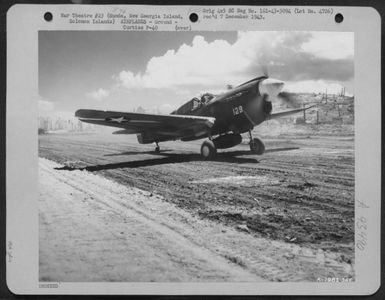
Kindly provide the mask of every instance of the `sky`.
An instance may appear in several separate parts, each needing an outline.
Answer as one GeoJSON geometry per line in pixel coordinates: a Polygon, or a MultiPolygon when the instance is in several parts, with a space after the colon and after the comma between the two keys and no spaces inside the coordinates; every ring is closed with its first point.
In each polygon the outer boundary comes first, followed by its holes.
{"type": "Polygon", "coordinates": [[[71,116],[79,108],[130,111],[140,106],[151,112],[168,113],[200,93],[207,92],[219,93],[225,90],[227,85],[236,85],[262,75],[267,68],[270,77],[285,81],[285,90],[291,92],[320,92],[339,93],[342,87],[346,87],[346,94],[354,95],[354,33],[342,32],[247,31],[243,32],[230,31],[180,32],[54,31],[39,31],[39,115],[56,114],[71,116]]]}

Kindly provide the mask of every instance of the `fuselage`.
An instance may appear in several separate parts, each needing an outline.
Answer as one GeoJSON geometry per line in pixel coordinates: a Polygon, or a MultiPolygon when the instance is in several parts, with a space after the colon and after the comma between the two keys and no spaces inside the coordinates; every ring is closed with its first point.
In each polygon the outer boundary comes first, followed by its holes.
{"type": "MultiPolygon", "coordinates": [[[[80,109],[74,113],[81,121],[94,124],[122,128],[115,134],[129,134],[136,133],[139,143],[144,144],[175,140],[189,141],[208,137],[210,141],[203,145],[203,156],[208,153],[215,154],[216,149],[225,149],[241,143],[243,133],[249,131],[251,150],[258,154],[263,152],[264,147],[257,147],[256,139],[252,139],[251,129],[268,119],[272,111],[272,100],[283,96],[281,92],[284,82],[263,76],[246,82],[219,95],[206,93],[187,102],[169,115],[160,115],[80,109]]],[[[286,110],[285,114],[294,112],[286,110]]]]}
{"type": "MultiPolygon", "coordinates": [[[[186,103],[171,114],[179,114],[214,117],[215,121],[214,125],[211,129],[211,135],[216,135],[230,132],[237,133],[242,133],[247,131],[266,120],[269,116],[272,110],[272,106],[267,93],[261,93],[261,89],[260,84],[268,77],[258,77],[217,96],[212,96],[212,99],[204,103],[198,103],[202,99],[195,98],[186,103]]],[[[195,138],[201,138],[207,135],[195,138]]]]}

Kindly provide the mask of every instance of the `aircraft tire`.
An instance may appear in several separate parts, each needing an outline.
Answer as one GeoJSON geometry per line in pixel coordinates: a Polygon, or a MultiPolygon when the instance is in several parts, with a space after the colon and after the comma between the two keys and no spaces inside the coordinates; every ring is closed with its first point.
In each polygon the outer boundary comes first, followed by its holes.
{"type": "Polygon", "coordinates": [[[206,159],[211,159],[215,158],[216,154],[217,154],[217,150],[213,142],[209,140],[207,140],[203,142],[201,146],[201,155],[206,159]]]}
{"type": "Polygon", "coordinates": [[[160,147],[158,146],[156,146],[155,151],[155,153],[160,153],[160,147]]]}
{"type": "Polygon", "coordinates": [[[263,142],[259,139],[258,138],[254,138],[250,143],[250,149],[252,153],[257,155],[261,155],[263,154],[265,150],[265,146],[263,142]]]}

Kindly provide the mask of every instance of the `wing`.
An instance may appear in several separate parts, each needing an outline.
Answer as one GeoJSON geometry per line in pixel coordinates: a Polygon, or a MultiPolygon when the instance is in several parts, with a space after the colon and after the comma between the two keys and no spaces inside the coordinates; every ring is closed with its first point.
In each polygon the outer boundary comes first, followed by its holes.
{"type": "Polygon", "coordinates": [[[174,137],[182,137],[189,133],[207,131],[214,125],[215,118],[198,116],[176,115],[160,115],[154,114],[134,113],[111,111],[90,110],[80,109],[75,112],[75,117],[84,122],[100,125],[120,128],[123,129],[115,133],[127,134],[136,133],[148,133],[166,135],[174,137]]]}
{"type": "Polygon", "coordinates": [[[294,109],[282,111],[270,114],[269,118],[267,119],[272,119],[286,116],[300,112],[304,111],[313,107],[317,105],[313,105],[308,107],[302,108],[294,109]]]}

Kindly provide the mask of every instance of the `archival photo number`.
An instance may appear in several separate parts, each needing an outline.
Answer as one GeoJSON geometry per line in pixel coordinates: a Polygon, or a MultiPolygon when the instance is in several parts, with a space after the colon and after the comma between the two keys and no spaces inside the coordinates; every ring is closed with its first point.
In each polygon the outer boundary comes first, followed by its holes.
{"type": "Polygon", "coordinates": [[[372,8],[320,7],[255,7],[69,6],[19,5],[8,11],[7,162],[7,284],[14,293],[53,294],[216,294],[369,294],[375,292],[379,280],[380,192],[380,142],[379,17],[372,8]]]}

